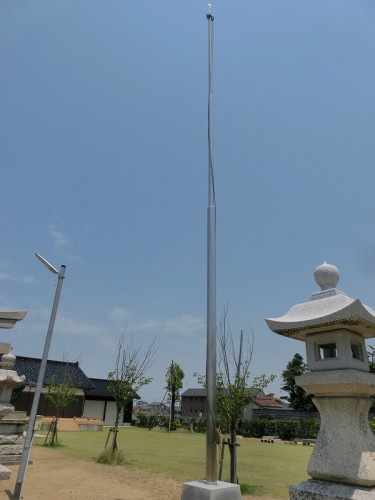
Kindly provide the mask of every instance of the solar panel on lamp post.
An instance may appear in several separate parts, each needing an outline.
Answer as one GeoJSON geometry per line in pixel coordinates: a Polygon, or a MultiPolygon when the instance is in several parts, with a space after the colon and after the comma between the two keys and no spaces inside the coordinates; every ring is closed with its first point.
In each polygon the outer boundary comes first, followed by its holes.
{"type": "Polygon", "coordinates": [[[38,406],[46,368],[53,331],[56,316],[66,267],[65,265],[61,265],[60,271],[58,271],[47,261],[43,257],[36,253],[36,256],[42,263],[48,269],[54,274],[58,275],[58,280],[53,304],[48,328],[45,341],[44,349],[35,390],[34,396],[27,429],[23,451],[20,463],[13,496],[14,500],[20,500],[22,497],[22,491],[31,447],[34,435],[34,429],[38,406]]]}

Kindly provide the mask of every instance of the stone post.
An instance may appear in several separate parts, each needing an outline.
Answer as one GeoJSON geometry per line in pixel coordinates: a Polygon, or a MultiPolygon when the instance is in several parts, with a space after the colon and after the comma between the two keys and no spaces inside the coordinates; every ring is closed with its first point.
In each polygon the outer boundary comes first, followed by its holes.
{"type": "MultiPolygon", "coordinates": [[[[12,369],[16,358],[11,353],[11,345],[8,343],[0,342],[0,480],[4,480],[9,479],[11,472],[4,464],[19,463],[23,448],[24,443],[23,432],[26,421],[26,412],[15,412],[13,407],[10,402],[13,387],[23,382],[25,378],[24,376],[19,377],[17,373],[12,369]]],[[[8,311],[6,312],[0,312],[0,328],[11,329],[19,321],[25,317],[27,311],[8,311]]]]}
{"type": "Polygon", "coordinates": [[[19,412],[14,411],[14,406],[10,404],[10,400],[12,393],[12,389],[16,386],[22,384],[25,379],[25,375],[20,377],[13,369],[16,358],[10,351],[10,344],[0,343],[0,437],[0,462],[2,465],[7,464],[18,464],[22,455],[23,447],[24,443],[23,432],[26,425],[26,412],[19,412]],[[4,349],[7,352],[3,353],[4,349]]]}
{"type": "Polygon", "coordinates": [[[306,346],[308,372],[296,378],[296,384],[315,397],[313,400],[320,413],[321,425],[317,440],[307,470],[312,479],[290,487],[290,500],[370,500],[375,498],[375,438],[368,421],[368,413],[373,403],[372,397],[375,393],[375,375],[369,373],[365,342],[365,339],[375,337],[375,311],[356,300],[352,299],[336,288],[339,277],[339,270],[334,266],[325,263],[314,270],[315,282],[322,288],[320,292],[312,294],[310,301],[292,307],[284,317],[265,320],[271,330],[284,336],[304,341],[306,346]]]}

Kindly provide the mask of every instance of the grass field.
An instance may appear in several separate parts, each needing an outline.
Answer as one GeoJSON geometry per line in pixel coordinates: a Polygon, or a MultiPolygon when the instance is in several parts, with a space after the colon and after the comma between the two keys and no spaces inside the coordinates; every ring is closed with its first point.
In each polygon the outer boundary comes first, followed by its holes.
{"type": "MultiPolygon", "coordinates": [[[[119,448],[125,451],[127,461],[125,467],[140,469],[153,473],[162,473],[181,482],[203,479],[205,474],[205,435],[183,431],[169,433],[163,430],[149,430],[133,427],[120,429],[118,440],[119,448]]],[[[238,451],[238,477],[240,483],[248,485],[248,494],[259,496],[270,496],[275,499],[289,499],[288,487],[307,478],[306,468],[312,449],[307,446],[292,446],[288,444],[267,444],[255,439],[241,439],[238,451]]],[[[64,446],[51,449],[51,454],[56,453],[70,454],[85,460],[94,460],[103,449],[107,436],[107,429],[100,432],[59,432],[59,443],[64,446]]],[[[227,449],[223,472],[223,480],[229,480],[229,454],[227,449]]],[[[35,445],[42,444],[44,439],[36,438],[35,445]]]]}

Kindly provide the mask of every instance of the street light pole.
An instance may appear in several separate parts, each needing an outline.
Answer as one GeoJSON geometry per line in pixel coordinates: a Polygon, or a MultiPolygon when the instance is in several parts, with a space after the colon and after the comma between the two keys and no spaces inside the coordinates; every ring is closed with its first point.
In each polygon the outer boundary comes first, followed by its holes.
{"type": "Polygon", "coordinates": [[[42,257],[38,254],[35,254],[40,261],[53,273],[58,275],[58,280],[52,309],[48,328],[40,367],[33,400],[23,451],[20,463],[14,491],[14,500],[20,500],[22,497],[23,484],[29,458],[30,451],[34,435],[34,429],[38,406],[42,387],[47,363],[49,350],[51,342],[55,320],[57,312],[66,266],[62,265],[59,272],[42,257]]]}
{"type": "Polygon", "coordinates": [[[214,179],[213,144],[212,121],[212,108],[213,94],[212,77],[213,55],[213,22],[214,18],[211,11],[211,4],[208,4],[208,12],[207,16],[208,22],[209,59],[208,70],[209,68],[208,115],[208,179],[209,185],[207,217],[207,342],[206,365],[207,408],[206,427],[206,483],[212,485],[217,485],[217,449],[216,438],[217,434],[216,413],[216,207],[214,179]]]}

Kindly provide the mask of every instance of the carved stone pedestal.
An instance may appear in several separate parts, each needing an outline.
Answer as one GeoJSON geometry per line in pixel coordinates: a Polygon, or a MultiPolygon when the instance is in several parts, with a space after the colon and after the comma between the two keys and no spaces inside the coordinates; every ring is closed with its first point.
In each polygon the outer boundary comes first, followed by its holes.
{"type": "Polygon", "coordinates": [[[319,411],[321,419],[321,425],[315,446],[308,465],[307,472],[312,478],[316,479],[346,483],[368,487],[375,486],[375,438],[368,421],[368,413],[374,401],[368,396],[375,393],[375,378],[373,374],[351,370],[335,370],[330,372],[311,372],[296,378],[296,383],[308,393],[316,396],[313,400],[319,411]]]}
{"type": "Polygon", "coordinates": [[[369,488],[358,486],[334,483],[324,481],[312,480],[308,480],[298,484],[290,486],[289,490],[290,496],[290,500],[374,500],[375,496],[375,488],[369,488]]]}
{"type": "Polygon", "coordinates": [[[10,414],[9,418],[3,418],[0,422],[0,464],[4,465],[19,464],[22,455],[24,443],[24,438],[23,433],[26,426],[26,412],[15,411],[10,414]]]}

